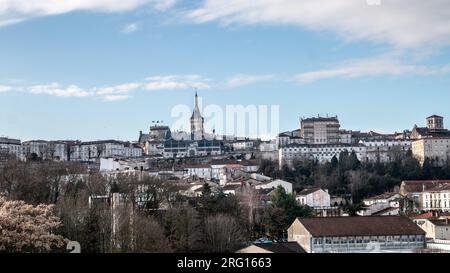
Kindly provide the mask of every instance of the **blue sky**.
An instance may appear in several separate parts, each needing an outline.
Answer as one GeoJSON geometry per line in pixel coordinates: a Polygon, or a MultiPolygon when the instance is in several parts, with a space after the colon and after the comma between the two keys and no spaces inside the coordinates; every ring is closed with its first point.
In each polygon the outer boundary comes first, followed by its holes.
{"type": "Polygon", "coordinates": [[[145,0],[120,1],[116,0],[78,0],[68,4],[47,0],[37,2],[0,0],[0,126],[0,135],[24,139],[74,139],[89,140],[110,138],[136,140],[139,130],[146,131],[153,120],[163,120],[170,126],[175,120],[170,110],[181,103],[192,107],[194,88],[198,89],[204,105],[280,105],[280,131],[297,129],[300,116],[338,115],[344,129],[388,132],[410,129],[415,124],[422,125],[429,114],[440,114],[450,120],[450,5],[447,1],[431,0],[426,3],[416,0],[381,1],[376,7],[359,0],[337,0],[330,3],[324,0],[268,0],[264,1],[220,0],[193,1],[145,0]]]}

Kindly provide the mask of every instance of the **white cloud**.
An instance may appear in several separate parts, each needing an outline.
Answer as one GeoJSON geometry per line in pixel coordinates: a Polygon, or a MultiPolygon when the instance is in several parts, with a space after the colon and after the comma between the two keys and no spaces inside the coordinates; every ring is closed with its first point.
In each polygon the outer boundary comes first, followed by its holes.
{"type": "Polygon", "coordinates": [[[125,83],[127,84],[123,84],[112,86],[110,86],[98,88],[93,88],[93,91],[98,95],[118,94],[125,94],[135,90],[141,87],[143,85],[140,83],[125,83]]]}
{"type": "Polygon", "coordinates": [[[88,91],[81,88],[76,85],[62,86],[58,83],[50,83],[52,84],[35,85],[24,88],[26,92],[33,94],[45,94],[60,97],[72,97],[83,98],[93,96],[93,93],[88,91]]]}
{"type": "Polygon", "coordinates": [[[210,88],[209,84],[212,80],[199,75],[167,75],[165,76],[153,76],[147,78],[141,82],[132,82],[115,85],[108,85],[100,87],[82,88],[77,85],[63,85],[57,82],[45,84],[23,85],[19,86],[0,85],[0,92],[5,92],[12,91],[38,95],[46,95],[69,98],[99,98],[105,101],[122,101],[130,98],[129,93],[139,89],[144,90],[178,90],[192,88],[196,88],[205,90],[210,88]]]}
{"type": "Polygon", "coordinates": [[[115,12],[124,12],[134,10],[139,7],[146,5],[150,5],[159,10],[163,10],[169,8],[176,2],[172,0],[87,0],[72,0],[68,1],[58,0],[0,0],[0,26],[8,25],[20,22],[31,18],[69,13],[69,12],[80,11],[115,12]]]}
{"type": "Polygon", "coordinates": [[[354,78],[363,77],[386,76],[424,76],[441,75],[450,73],[450,65],[440,66],[428,66],[412,64],[406,64],[394,58],[382,57],[383,58],[371,59],[365,59],[349,61],[339,66],[333,68],[306,72],[298,75],[294,78],[300,83],[308,83],[322,79],[333,78],[354,78]]]}
{"type": "Polygon", "coordinates": [[[0,86],[0,93],[5,92],[7,92],[12,90],[12,87],[11,86],[1,85],[0,86]]]}
{"type": "Polygon", "coordinates": [[[127,95],[108,95],[103,97],[103,99],[106,101],[113,102],[126,100],[130,97],[127,95]]]}
{"type": "Polygon", "coordinates": [[[122,33],[126,33],[125,34],[134,32],[138,30],[138,24],[136,23],[129,23],[131,24],[126,24],[121,30],[122,33]]]}
{"type": "Polygon", "coordinates": [[[174,6],[177,1],[178,0],[154,0],[154,8],[161,11],[164,11],[174,6]]]}
{"type": "Polygon", "coordinates": [[[386,42],[396,47],[403,48],[412,48],[426,45],[431,46],[439,45],[446,46],[450,44],[450,0],[397,0],[393,1],[381,0],[381,5],[370,5],[364,0],[251,0],[204,0],[199,7],[186,13],[186,17],[199,23],[214,21],[218,21],[224,24],[275,24],[294,25],[314,30],[326,30],[335,32],[348,39],[361,39],[379,42],[386,42]]]}
{"type": "Polygon", "coordinates": [[[267,81],[275,79],[275,76],[270,74],[268,75],[248,75],[240,74],[232,77],[227,80],[227,86],[231,88],[237,87],[240,86],[247,85],[263,81],[267,81]]]}
{"type": "Polygon", "coordinates": [[[209,89],[210,87],[209,83],[211,80],[202,76],[198,75],[167,75],[163,76],[156,76],[148,77],[147,79],[149,82],[143,87],[148,90],[176,90],[193,88],[204,89],[209,89]]]}

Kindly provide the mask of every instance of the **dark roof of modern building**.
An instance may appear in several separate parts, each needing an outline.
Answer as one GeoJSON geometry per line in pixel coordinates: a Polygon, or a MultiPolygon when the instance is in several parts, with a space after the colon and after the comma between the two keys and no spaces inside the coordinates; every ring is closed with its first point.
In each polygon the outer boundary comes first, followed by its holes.
{"type": "Polygon", "coordinates": [[[9,144],[20,145],[21,143],[22,142],[18,139],[13,139],[2,137],[0,137],[0,143],[5,144],[9,144]]]}
{"type": "Polygon", "coordinates": [[[23,142],[23,144],[26,144],[34,142],[42,143],[46,143],[49,141],[45,140],[35,139],[37,140],[28,140],[23,142]]]}
{"type": "Polygon", "coordinates": [[[303,122],[328,122],[326,121],[338,122],[338,117],[336,116],[334,117],[319,117],[303,118],[300,120],[303,122]]]}
{"type": "Polygon", "coordinates": [[[155,125],[156,126],[152,126],[151,125],[150,130],[169,130],[171,129],[167,126],[155,125]]]}
{"type": "Polygon", "coordinates": [[[306,253],[306,251],[296,242],[285,242],[281,243],[258,243],[253,245],[263,249],[273,253],[306,253]]]}
{"type": "Polygon", "coordinates": [[[352,131],[351,134],[353,138],[364,139],[391,139],[395,138],[395,134],[384,134],[372,131],[366,132],[356,131],[352,131]]]}
{"type": "Polygon", "coordinates": [[[425,235],[425,231],[408,218],[403,216],[367,216],[363,217],[331,217],[309,218],[297,218],[309,232],[314,236],[384,236],[407,235],[425,235]]]}
{"type": "Polygon", "coordinates": [[[291,137],[292,135],[292,133],[290,132],[285,132],[281,133],[277,136],[282,137],[291,137]]]}
{"type": "Polygon", "coordinates": [[[428,117],[427,118],[427,119],[434,118],[444,118],[441,116],[437,115],[433,115],[428,117]]]}
{"type": "Polygon", "coordinates": [[[82,142],[81,145],[88,145],[105,144],[109,143],[118,144],[124,144],[124,142],[123,141],[113,140],[99,140],[95,141],[92,141],[82,142]]]}

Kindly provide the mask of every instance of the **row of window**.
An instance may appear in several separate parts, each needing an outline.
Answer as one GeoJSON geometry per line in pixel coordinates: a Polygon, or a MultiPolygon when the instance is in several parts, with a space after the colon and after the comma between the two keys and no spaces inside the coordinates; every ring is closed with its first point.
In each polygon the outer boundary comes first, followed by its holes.
{"type": "MultiPolygon", "coordinates": [[[[435,199],[439,198],[439,195],[441,195],[437,193],[435,194],[425,194],[425,199],[435,199]]],[[[444,193],[443,196],[443,198],[450,198],[450,194],[448,194],[444,193]]]]}
{"type": "Polygon", "coordinates": [[[416,242],[420,243],[424,241],[423,236],[407,235],[401,236],[370,236],[362,237],[339,237],[313,238],[313,245],[335,245],[342,244],[340,245],[355,244],[367,244],[371,242],[386,243],[401,242],[408,243],[408,242],[412,243],[416,243],[416,242]]]}
{"type": "Polygon", "coordinates": [[[431,202],[425,202],[425,207],[428,208],[449,208],[450,206],[450,202],[445,201],[441,203],[441,200],[437,201],[431,202]],[[445,206],[441,206],[442,203],[445,206]]]}
{"type": "MultiPolygon", "coordinates": [[[[333,152],[338,152],[349,151],[349,149],[344,148],[315,148],[317,149],[311,148],[287,148],[283,150],[285,151],[284,152],[326,152],[328,151],[333,152]]],[[[364,148],[352,148],[351,147],[350,152],[355,151],[363,151],[364,148]]]]}

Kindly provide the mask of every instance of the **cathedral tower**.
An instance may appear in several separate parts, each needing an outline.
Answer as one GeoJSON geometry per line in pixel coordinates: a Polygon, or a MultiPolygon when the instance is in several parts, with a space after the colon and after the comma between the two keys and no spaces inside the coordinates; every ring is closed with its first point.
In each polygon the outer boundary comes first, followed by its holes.
{"type": "Polygon", "coordinates": [[[194,140],[199,140],[203,139],[204,135],[203,126],[204,122],[204,118],[201,115],[198,104],[198,100],[197,91],[195,94],[195,103],[193,112],[190,120],[191,126],[191,139],[194,140]]]}

